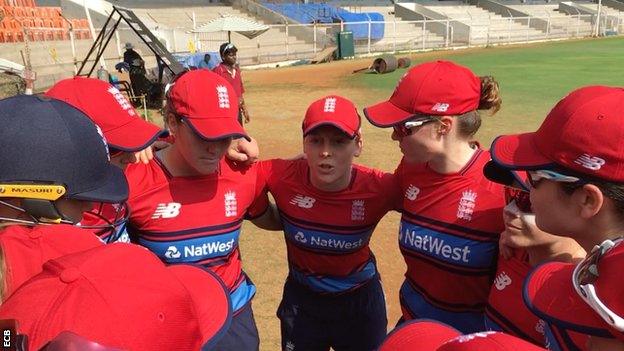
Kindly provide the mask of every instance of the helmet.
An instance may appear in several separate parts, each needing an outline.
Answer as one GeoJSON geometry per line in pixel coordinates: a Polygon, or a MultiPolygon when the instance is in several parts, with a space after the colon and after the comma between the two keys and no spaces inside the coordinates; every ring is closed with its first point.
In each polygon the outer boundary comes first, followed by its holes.
{"type": "MultiPolygon", "coordinates": [[[[121,170],[111,164],[106,142],[102,133],[81,111],[62,101],[38,96],[22,95],[0,100],[0,140],[0,200],[4,198],[22,198],[22,208],[17,209],[26,212],[34,220],[29,222],[67,222],[68,218],[59,212],[54,202],[62,197],[70,199],[109,203],[122,203],[128,198],[128,187],[126,179],[121,170]]],[[[15,206],[5,201],[0,201],[3,205],[15,208],[15,206]]],[[[14,219],[0,218],[5,221],[14,219]]]]}

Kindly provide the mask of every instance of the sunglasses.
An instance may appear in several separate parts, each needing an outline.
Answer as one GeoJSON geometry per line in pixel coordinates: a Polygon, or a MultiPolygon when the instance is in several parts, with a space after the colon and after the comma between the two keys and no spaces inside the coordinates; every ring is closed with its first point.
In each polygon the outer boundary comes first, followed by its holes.
{"type": "Polygon", "coordinates": [[[620,332],[624,332],[624,318],[616,314],[603,303],[598,296],[594,284],[599,277],[598,264],[601,258],[605,256],[609,251],[621,244],[624,238],[622,237],[612,240],[606,240],[599,245],[596,245],[587,257],[574,268],[572,279],[574,288],[578,295],[609,325],[620,332]]]}
{"type": "Polygon", "coordinates": [[[412,120],[399,124],[393,126],[394,131],[399,137],[403,137],[411,135],[413,133],[412,129],[420,127],[427,123],[439,120],[435,117],[431,116],[421,117],[415,120],[412,120]]]}
{"type": "Polygon", "coordinates": [[[516,188],[506,186],[504,189],[505,200],[507,204],[508,204],[514,201],[516,205],[521,212],[528,213],[533,213],[530,200],[530,193],[526,191],[516,188]]]}
{"type": "Polygon", "coordinates": [[[536,188],[543,179],[549,180],[562,183],[579,183],[582,179],[575,177],[566,175],[550,170],[538,170],[536,171],[527,171],[527,181],[531,188],[536,188]]]}

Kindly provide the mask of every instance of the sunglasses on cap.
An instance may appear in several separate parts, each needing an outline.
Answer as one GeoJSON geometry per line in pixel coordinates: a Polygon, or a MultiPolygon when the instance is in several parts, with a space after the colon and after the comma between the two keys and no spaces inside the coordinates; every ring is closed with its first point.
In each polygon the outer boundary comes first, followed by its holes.
{"type": "Polygon", "coordinates": [[[530,193],[526,191],[513,187],[505,186],[504,189],[505,201],[507,205],[513,201],[514,201],[516,205],[521,212],[528,213],[533,213],[530,200],[530,193]]]}
{"type": "Polygon", "coordinates": [[[411,130],[422,126],[425,124],[438,120],[438,118],[431,116],[426,116],[424,117],[420,117],[416,119],[401,123],[393,126],[394,131],[399,137],[403,137],[411,135],[414,132],[411,130]]]}
{"type": "Polygon", "coordinates": [[[601,301],[597,294],[594,284],[599,277],[598,264],[601,258],[614,248],[622,243],[624,238],[622,237],[612,240],[606,240],[599,245],[596,245],[583,261],[578,264],[573,271],[572,280],[574,288],[578,295],[609,325],[620,332],[624,332],[624,318],[616,314],[601,301]]]}
{"type": "Polygon", "coordinates": [[[549,180],[562,183],[577,183],[581,182],[581,179],[577,177],[565,175],[551,170],[539,170],[535,171],[527,171],[527,182],[532,188],[536,188],[543,179],[549,180]]]}

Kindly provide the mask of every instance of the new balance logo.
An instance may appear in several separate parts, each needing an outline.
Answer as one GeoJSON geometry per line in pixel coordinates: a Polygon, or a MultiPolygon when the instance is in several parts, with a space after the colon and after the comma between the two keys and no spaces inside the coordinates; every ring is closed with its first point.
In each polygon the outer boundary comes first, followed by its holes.
{"type": "Polygon", "coordinates": [[[302,208],[306,208],[307,209],[312,208],[316,200],[317,199],[315,199],[311,197],[300,195],[296,195],[295,197],[290,200],[290,204],[298,206],[302,208]]]}
{"type": "Polygon", "coordinates": [[[410,184],[405,193],[405,196],[408,200],[413,201],[415,200],[420,192],[420,190],[419,188],[415,186],[410,184]]]}
{"type": "Polygon", "coordinates": [[[448,103],[437,103],[430,109],[433,111],[442,112],[446,112],[450,106],[448,103]]]}
{"type": "Polygon", "coordinates": [[[579,156],[574,162],[588,169],[596,171],[600,169],[607,162],[603,159],[598,157],[593,157],[587,154],[582,154],[584,155],[579,156]]]}
{"type": "Polygon", "coordinates": [[[173,218],[179,215],[181,207],[180,203],[171,202],[173,203],[160,203],[157,207],[151,218],[153,219],[164,218],[173,218]]]}
{"type": "Polygon", "coordinates": [[[220,85],[216,87],[219,108],[227,109],[230,108],[230,101],[228,92],[226,86],[224,86],[220,85]]]}
{"type": "Polygon", "coordinates": [[[165,257],[171,259],[176,259],[181,257],[181,254],[179,250],[174,246],[169,246],[165,254],[165,257]]]}
{"type": "Polygon", "coordinates": [[[336,104],[336,98],[326,98],[325,101],[324,108],[324,112],[335,112],[336,104]]]}
{"type": "Polygon", "coordinates": [[[495,287],[500,291],[501,291],[511,284],[512,282],[511,278],[504,272],[501,272],[495,279],[495,287]]]}
{"type": "Polygon", "coordinates": [[[110,87],[107,91],[111,94],[113,95],[113,96],[119,104],[121,108],[125,111],[131,116],[135,116],[135,112],[130,103],[120,91],[114,87],[110,87]]]}

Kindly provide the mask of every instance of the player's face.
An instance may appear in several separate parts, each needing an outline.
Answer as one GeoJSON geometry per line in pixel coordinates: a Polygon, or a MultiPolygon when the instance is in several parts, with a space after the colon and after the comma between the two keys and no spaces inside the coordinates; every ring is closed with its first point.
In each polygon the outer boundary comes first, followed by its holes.
{"type": "Polygon", "coordinates": [[[394,130],[392,134],[392,139],[399,142],[400,149],[404,156],[405,161],[409,163],[422,163],[430,161],[436,154],[440,152],[440,140],[438,132],[437,134],[438,122],[434,121],[431,121],[420,126],[411,128],[409,129],[409,133],[402,133],[397,129],[394,130]]]}
{"type": "Polygon", "coordinates": [[[70,219],[73,223],[77,223],[81,221],[83,217],[83,213],[92,210],[94,206],[93,202],[75,200],[63,198],[54,202],[59,212],[70,219]]]}
{"type": "Polygon", "coordinates": [[[564,192],[556,182],[550,180],[542,179],[535,187],[531,187],[530,196],[533,211],[535,215],[536,225],[543,231],[557,235],[574,237],[574,233],[578,218],[572,206],[570,196],[564,192]]]}
{"type": "Polygon", "coordinates": [[[501,244],[514,248],[523,249],[548,244],[560,238],[540,230],[536,225],[535,216],[532,212],[523,211],[516,203],[520,199],[513,199],[504,207],[503,216],[505,225],[505,229],[501,234],[500,238],[501,244]]]}
{"type": "Polygon", "coordinates": [[[304,150],[310,171],[310,181],[317,188],[324,191],[338,191],[344,189],[349,185],[351,178],[351,170],[354,157],[358,157],[361,152],[362,143],[360,138],[351,139],[344,133],[335,127],[329,126],[322,126],[315,129],[305,136],[304,141],[304,150]]]}
{"type": "Polygon", "coordinates": [[[221,160],[225,154],[233,138],[226,138],[214,141],[207,141],[198,136],[187,124],[188,122],[182,121],[173,124],[171,127],[176,139],[175,144],[175,149],[177,157],[181,158],[182,169],[181,173],[191,176],[207,175],[217,171],[221,160]]]}
{"type": "Polygon", "coordinates": [[[237,52],[235,51],[228,51],[222,58],[224,63],[230,66],[232,66],[236,63],[237,57],[237,52]]]}

